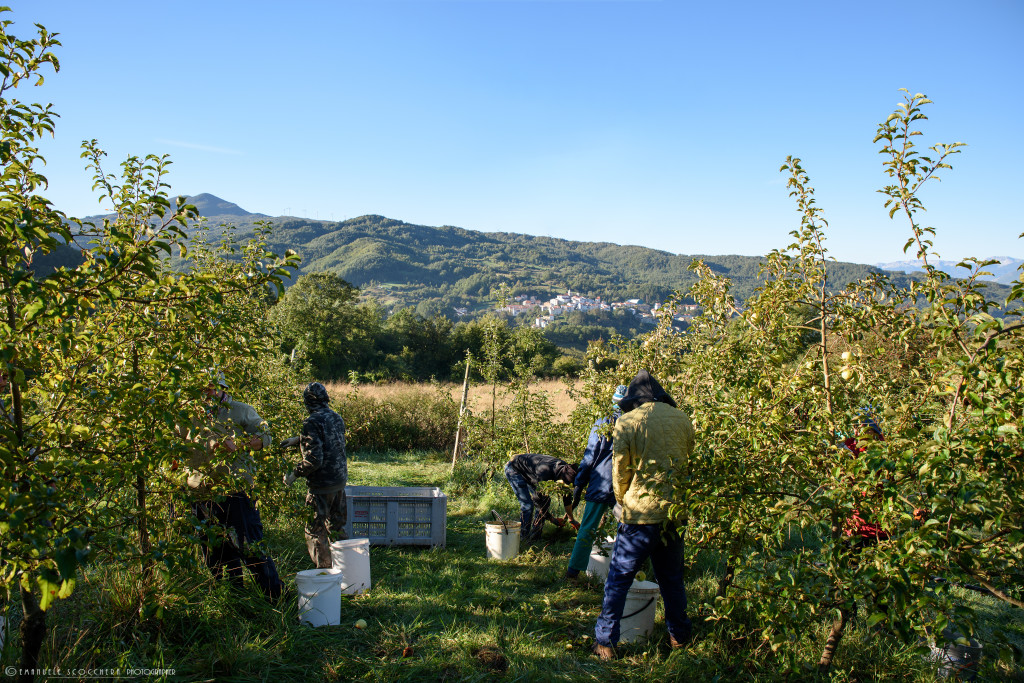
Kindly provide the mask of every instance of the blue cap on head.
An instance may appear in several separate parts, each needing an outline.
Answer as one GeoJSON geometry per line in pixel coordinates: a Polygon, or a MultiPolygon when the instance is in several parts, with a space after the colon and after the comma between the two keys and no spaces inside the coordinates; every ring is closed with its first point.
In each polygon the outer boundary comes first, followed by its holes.
{"type": "Polygon", "coordinates": [[[618,407],[619,402],[624,398],[626,394],[628,389],[627,385],[620,384],[616,388],[614,392],[612,401],[614,406],[618,407]]]}

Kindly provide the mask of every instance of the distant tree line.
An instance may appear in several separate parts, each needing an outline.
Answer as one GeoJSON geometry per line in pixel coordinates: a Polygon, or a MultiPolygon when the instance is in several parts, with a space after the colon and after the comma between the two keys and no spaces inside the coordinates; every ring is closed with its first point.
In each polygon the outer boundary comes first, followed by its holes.
{"type": "Polygon", "coordinates": [[[322,272],[302,275],[270,310],[270,319],[280,334],[281,349],[298,363],[307,363],[312,376],[326,380],[369,380],[400,379],[413,381],[461,379],[467,352],[480,359],[489,343],[505,350],[499,376],[508,376],[517,361],[538,368],[538,374],[550,376],[567,374],[580,368],[580,363],[564,353],[538,329],[511,325],[506,318],[494,315],[457,323],[442,315],[424,317],[408,306],[390,313],[376,301],[361,302],[359,290],[334,273],[322,272]]]}
{"type": "Polygon", "coordinates": [[[596,311],[590,312],[574,311],[556,318],[543,329],[544,336],[561,348],[586,351],[590,342],[597,341],[610,341],[616,334],[628,339],[636,337],[642,330],[641,320],[628,311],[619,310],[615,311],[596,311]]]}

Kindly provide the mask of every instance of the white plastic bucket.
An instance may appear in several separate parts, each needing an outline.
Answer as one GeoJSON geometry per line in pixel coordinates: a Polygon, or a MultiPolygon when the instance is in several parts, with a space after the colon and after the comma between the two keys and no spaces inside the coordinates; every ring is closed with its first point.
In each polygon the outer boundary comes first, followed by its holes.
{"type": "Polygon", "coordinates": [[[588,563],[587,572],[588,576],[598,579],[602,581],[606,580],[608,574],[614,542],[614,537],[608,537],[599,545],[595,544],[592,549],[588,563]]]}
{"type": "Polygon", "coordinates": [[[981,644],[972,638],[967,638],[968,644],[964,645],[956,642],[963,635],[948,627],[942,632],[942,637],[937,643],[934,639],[929,643],[931,660],[938,664],[938,677],[964,681],[974,681],[977,677],[983,650],[981,644]]]}
{"type": "Polygon", "coordinates": [[[521,526],[520,522],[511,522],[504,524],[497,522],[489,522],[485,524],[487,557],[491,559],[504,560],[512,559],[518,555],[520,543],[521,526]]]}
{"type": "Polygon", "coordinates": [[[340,623],[341,585],[344,576],[339,569],[313,569],[296,572],[296,584],[298,592],[298,608],[300,621],[316,627],[327,625],[336,625],[340,623]]]}
{"type": "Polygon", "coordinates": [[[343,583],[342,592],[348,594],[355,594],[367,592],[371,586],[370,551],[369,538],[356,538],[358,539],[341,540],[330,543],[333,568],[343,571],[345,579],[343,583]]]}
{"type": "Polygon", "coordinates": [[[658,584],[647,581],[634,581],[628,592],[620,625],[620,642],[625,643],[633,642],[650,636],[653,631],[657,602],[660,592],[658,584]]]}

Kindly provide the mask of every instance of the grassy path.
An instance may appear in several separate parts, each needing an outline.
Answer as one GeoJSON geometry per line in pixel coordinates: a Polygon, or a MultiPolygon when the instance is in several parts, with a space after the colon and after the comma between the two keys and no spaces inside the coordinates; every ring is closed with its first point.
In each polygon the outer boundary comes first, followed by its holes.
{"type": "MultiPolygon", "coordinates": [[[[777,656],[753,632],[743,636],[697,620],[696,639],[686,650],[671,652],[667,646],[660,604],[652,641],[620,648],[621,660],[605,664],[588,654],[602,595],[600,584],[565,582],[562,577],[574,538],[566,531],[549,527],[543,543],[529,546],[510,562],[486,560],[483,525],[492,508],[515,519],[518,506],[504,481],[482,482],[463,494],[449,478],[449,461],[445,454],[395,453],[383,455],[360,454],[350,460],[350,484],[394,486],[440,486],[448,495],[447,548],[373,547],[371,553],[372,589],[366,595],[342,597],[341,625],[314,629],[298,623],[293,574],[311,566],[302,537],[302,520],[287,514],[265,520],[269,550],[291,591],[280,605],[268,605],[253,585],[243,592],[212,580],[206,570],[184,570],[168,576],[162,619],[138,619],[137,577],[118,567],[94,567],[69,600],[59,601],[53,609],[54,632],[42,660],[51,668],[172,668],[176,673],[165,680],[313,682],[320,681],[680,681],[815,680],[813,667],[827,623],[805,637],[806,644],[792,663],[777,656]],[[368,621],[366,630],[353,627],[358,618],[368,621]]],[[[852,626],[827,681],[934,681],[935,674],[912,649],[852,626]]],[[[687,590],[692,607],[713,598],[717,557],[706,552],[689,559],[687,590]]],[[[1019,669],[1002,669],[999,680],[1023,680],[1019,669]]],[[[1021,623],[1000,613],[993,615],[1003,625],[1021,630],[1021,623]]],[[[9,646],[4,664],[17,652],[9,646]]]]}
{"type": "MultiPolygon", "coordinates": [[[[568,532],[548,527],[543,543],[529,546],[510,562],[487,561],[483,527],[491,508],[515,519],[519,505],[501,480],[466,495],[448,494],[447,548],[375,547],[371,550],[373,588],[366,596],[344,597],[341,626],[302,631],[303,650],[307,653],[306,680],[375,680],[542,681],[735,680],[795,678],[778,673],[788,667],[772,658],[771,651],[755,653],[759,661],[743,652],[749,644],[724,642],[705,627],[698,628],[698,639],[688,650],[671,652],[667,645],[660,602],[652,641],[620,648],[621,659],[608,665],[589,655],[602,596],[601,584],[565,582],[562,577],[574,539],[568,532]],[[370,625],[364,632],[351,626],[360,617],[370,625]]],[[[350,463],[350,483],[358,485],[401,486],[441,486],[445,491],[450,466],[446,456],[408,453],[359,456],[350,463]]],[[[688,587],[691,603],[699,604],[710,597],[714,585],[713,568],[698,564],[690,569],[688,587]]],[[[853,652],[858,657],[876,657],[876,651],[853,652]]],[[[893,678],[907,681],[905,668],[893,678]]],[[[893,659],[885,658],[884,667],[893,667],[893,659]]],[[[873,662],[867,669],[881,673],[873,662]]],[[[798,680],[811,672],[801,670],[798,680]]],[[[850,679],[840,673],[836,680],[850,679]]]]}
{"type": "MultiPolygon", "coordinates": [[[[305,630],[301,637],[307,665],[304,680],[491,680],[584,681],[635,680],[641,672],[646,680],[673,678],[674,661],[682,658],[685,653],[670,654],[662,638],[626,651],[627,657],[608,666],[589,656],[594,621],[602,596],[599,584],[565,582],[562,577],[574,538],[567,532],[549,527],[544,543],[528,546],[512,561],[496,562],[486,560],[483,525],[489,505],[449,495],[446,548],[380,547],[371,548],[372,589],[367,595],[343,598],[341,626],[305,630]],[[351,626],[360,617],[370,624],[363,632],[351,626]]],[[[362,455],[350,462],[350,482],[359,485],[396,486],[443,486],[450,470],[446,457],[415,454],[362,455]]],[[[502,514],[517,516],[517,505],[510,494],[490,499],[502,514]]],[[[664,630],[659,614],[659,634],[664,630]]]]}

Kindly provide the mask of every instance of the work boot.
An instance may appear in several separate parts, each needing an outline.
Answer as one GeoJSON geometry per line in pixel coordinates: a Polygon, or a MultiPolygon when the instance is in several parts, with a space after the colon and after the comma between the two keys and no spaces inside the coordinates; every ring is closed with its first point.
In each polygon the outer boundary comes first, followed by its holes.
{"type": "Polygon", "coordinates": [[[602,661],[613,661],[617,656],[614,647],[595,643],[592,649],[592,653],[598,657],[602,661]]]}
{"type": "Polygon", "coordinates": [[[565,574],[565,578],[570,581],[579,581],[581,572],[578,570],[570,567],[566,570],[565,574]]]}
{"type": "Polygon", "coordinates": [[[686,647],[690,643],[692,639],[692,635],[685,636],[682,640],[678,640],[670,634],[669,637],[669,644],[672,649],[680,649],[686,647]]]}

